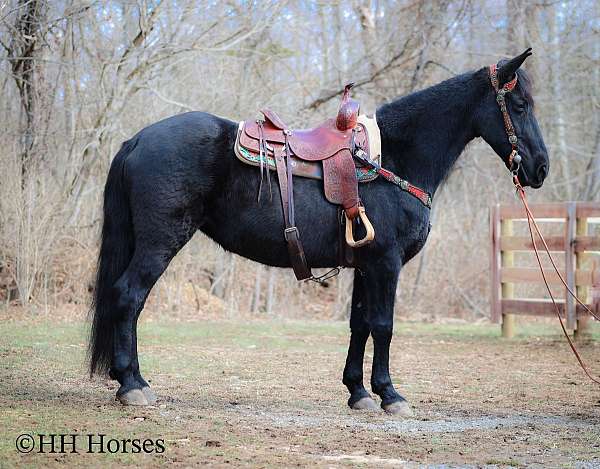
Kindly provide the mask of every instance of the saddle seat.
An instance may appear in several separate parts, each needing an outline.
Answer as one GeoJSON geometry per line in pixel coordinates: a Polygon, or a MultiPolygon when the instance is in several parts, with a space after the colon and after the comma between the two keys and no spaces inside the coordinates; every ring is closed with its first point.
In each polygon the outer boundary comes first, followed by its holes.
{"type": "MultiPolygon", "coordinates": [[[[287,131],[288,142],[291,150],[296,157],[306,161],[320,161],[330,158],[340,151],[345,149],[350,150],[351,143],[352,129],[341,131],[335,125],[337,119],[329,119],[314,128],[302,129],[298,130],[289,128],[279,117],[276,113],[268,109],[261,110],[265,118],[262,129],[265,140],[269,142],[284,145],[287,131]]],[[[246,122],[245,131],[248,136],[256,140],[260,139],[259,122],[246,122]]]]}

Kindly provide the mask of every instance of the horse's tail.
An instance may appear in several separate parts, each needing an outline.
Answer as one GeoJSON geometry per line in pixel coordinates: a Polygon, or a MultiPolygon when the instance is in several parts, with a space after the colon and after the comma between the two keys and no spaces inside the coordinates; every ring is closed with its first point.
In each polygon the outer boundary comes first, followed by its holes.
{"type": "Polygon", "coordinates": [[[112,162],[105,187],[104,195],[103,222],[100,251],[98,260],[94,294],[91,309],[93,316],[90,334],[88,353],[90,373],[107,374],[111,365],[116,324],[118,319],[115,313],[113,286],[126,269],[133,255],[134,239],[131,211],[124,181],[125,164],[127,157],[135,147],[137,142],[131,140],[124,143],[112,162]]]}

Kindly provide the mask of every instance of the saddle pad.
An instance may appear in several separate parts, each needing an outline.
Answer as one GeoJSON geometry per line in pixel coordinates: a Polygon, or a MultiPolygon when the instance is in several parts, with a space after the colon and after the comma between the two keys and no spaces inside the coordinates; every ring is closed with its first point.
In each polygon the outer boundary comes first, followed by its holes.
{"type": "MultiPolygon", "coordinates": [[[[358,124],[360,131],[357,140],[364,142],[366,139],[363,150],[367,151],[370,159],[381,165],[381,142],[379,130],[375,116],[360,115],[358,118],[358,124]],[[360,138],[362,131],[366,137],[360,138]]],[[[257,145],[250,145],[247,139],[253,138],[244,132],[245,122],[241,121],[238,127],[237,136],[234,147],[235,154],[240,161],[253,166],[260,166],[261,162],[259,153],[254,150],[257,145]],[[245,141],[247,146],[243,145],[245,141]]],[[[323,180],[323,166],[320,161],[307,161],[296,157],[292,155],[291,160],[292,174],[301,177],[323,180]]],[[[356,170],[356,175],[359,182],[369,182],[377,178],[378,174],[372,169],[363,167],[360,163],[355,162],[356,170]]],[[[276,171],[276,168],[273,151],[268,151],[268,154],[263,156],[263,163],[268,170],[276,171]]],[[[276,145],[278,152],[283,146],[276,145]]],[[[272,141],[268,144],[273,145],[272,141]]]]}

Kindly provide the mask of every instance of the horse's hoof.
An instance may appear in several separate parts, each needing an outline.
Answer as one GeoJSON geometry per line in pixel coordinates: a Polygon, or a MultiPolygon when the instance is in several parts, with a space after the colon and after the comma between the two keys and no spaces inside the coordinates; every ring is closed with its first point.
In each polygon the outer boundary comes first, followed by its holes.
{"type": "Polygon", "coordinates": [[[354,410],[379,410],[379,408],[375,401],[370,397],[363,397],[350,407],[354,410]]]}
{"type": "Polygon", "coordinates": [[[148,403],[148,405],[155,405],[157,401],[157,396],[154,392],[149,386],[146,386],[142,388],[142,392],[144,395],[148,403]]]}
{"type": "Polygon", "coordinates": [[[142,390],[138,389],[133,389],[129,391],[117,397],[117,398],[123,405],[138,406],[145,406],[149,405],[148,400],[142,390]]]}
{"type": "Polygon", "coordinates": [[[399,401],[386,405],[382,406],[383,410],[387,413],[395,416],[408,418],[413,417],[413,413],[407,401],[403,400],[399,401]]]}

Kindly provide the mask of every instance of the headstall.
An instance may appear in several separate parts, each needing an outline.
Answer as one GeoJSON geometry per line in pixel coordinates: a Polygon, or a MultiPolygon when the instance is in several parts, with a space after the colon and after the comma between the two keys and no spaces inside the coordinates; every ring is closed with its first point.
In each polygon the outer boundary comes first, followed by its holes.
{"type": "Polygon", "coordinates": [[[500,87],[498,76],[498,68],[496,63],[489,66],[489,75],[492,86],[496,94],[496,99],[503,117],[504,124],[510,145],[512,149],[507,159],[507,166],[514,175],[517,172],[521,161],[521,157],[518,152],[518,140],[515,129],[506,105],[506,94],[511,92],[515,89],[517,82],[517,75],[510,81],[500,87]]]}

